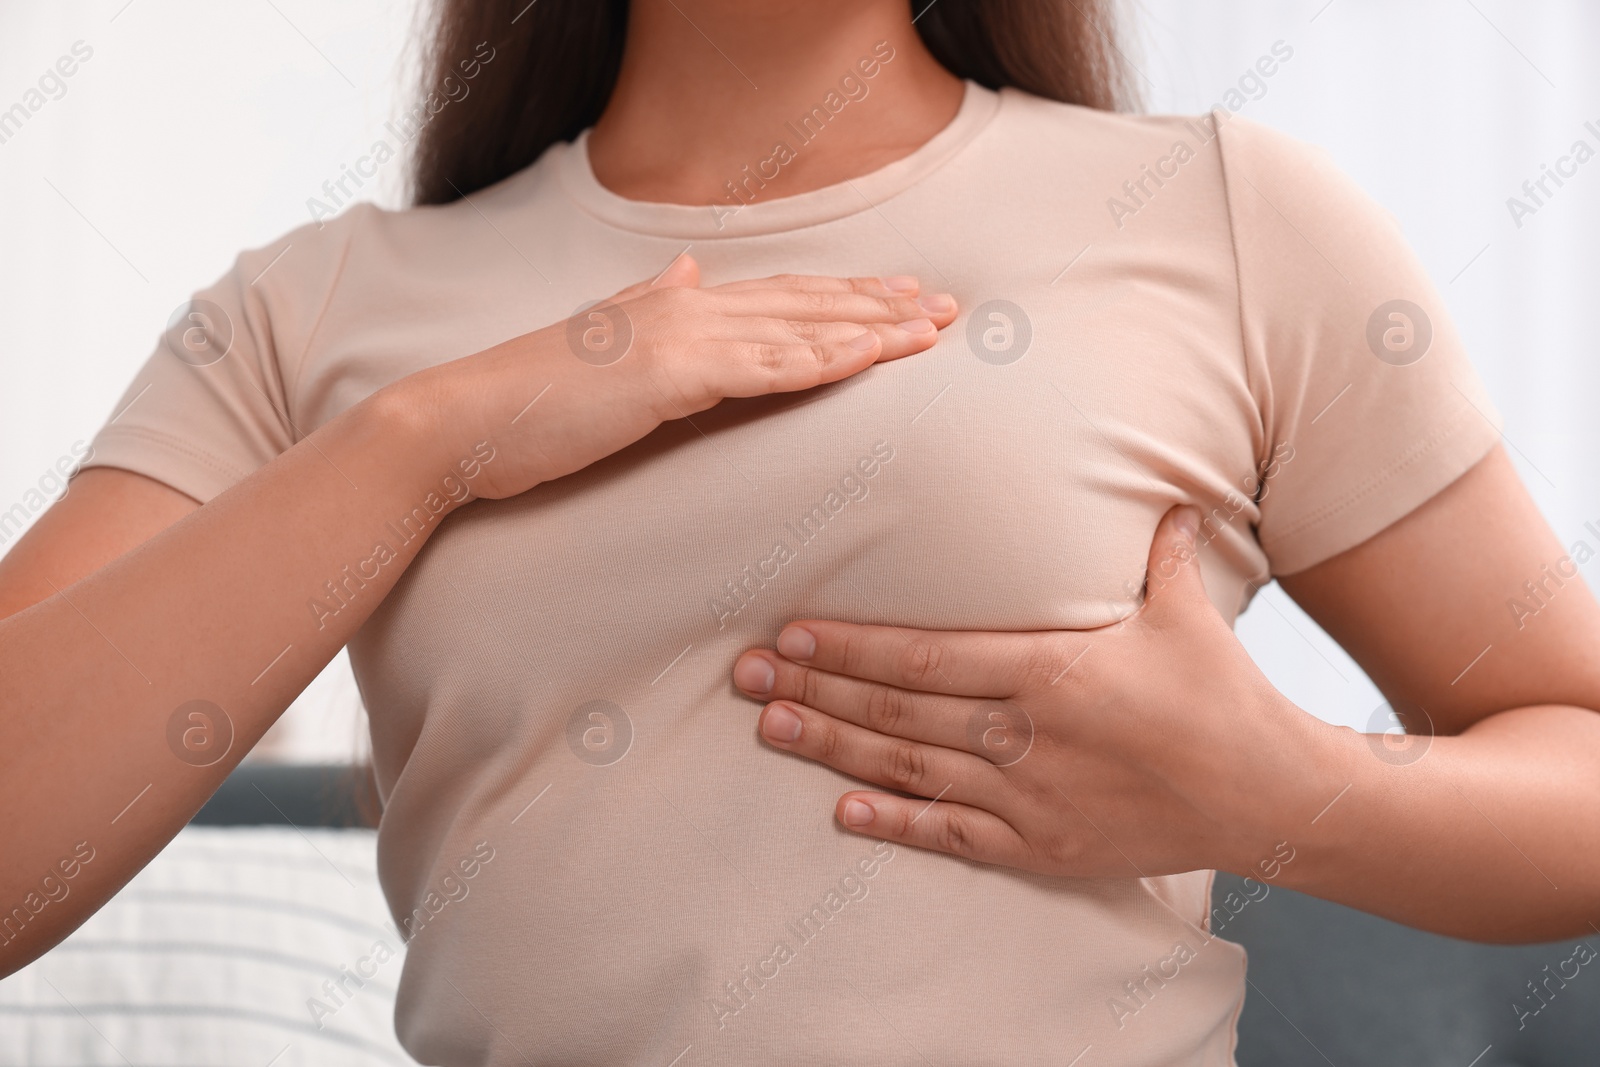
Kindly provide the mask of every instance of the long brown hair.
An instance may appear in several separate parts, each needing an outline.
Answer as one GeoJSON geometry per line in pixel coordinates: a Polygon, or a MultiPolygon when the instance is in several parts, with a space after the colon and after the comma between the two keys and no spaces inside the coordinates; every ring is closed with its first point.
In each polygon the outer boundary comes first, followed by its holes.
{"type": "MultiPolygon", "coordinates": [[[[423,63],[423,93],[442,94],[462,79],[462,62],[475,56],[484,41],[494,49],[491,61],[472,66],[471,105],[445,106],[420,130],[412,160],[412,190],[415,204],[445,204],[495,183],[528,166],[551,144],[572,139],[599,118],[618,77],[626,31],[629,0],[431,0],[423,63]]],[[[1046,98],[1107,110],[1130,109],[1138,101],[1119,45],[1115,0],[907,0],[919,14],[914,23],[930,52],[951,72],[995,90],[1008,85],[1046,98]]]]}

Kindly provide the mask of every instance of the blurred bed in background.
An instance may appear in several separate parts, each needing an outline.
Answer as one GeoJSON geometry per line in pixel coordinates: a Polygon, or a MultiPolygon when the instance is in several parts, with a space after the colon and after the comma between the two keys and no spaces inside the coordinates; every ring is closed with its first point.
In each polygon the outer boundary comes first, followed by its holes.
{"type": "Polygon", "coordinates": [[[0,1067],[89,1067],[136,1064],[298,1067],[376,1067],[411,1064],[394,1035],[392,1009],[407,942],[387,913],[375,871],[375,835],[356,802],[358,779],[348,767],[255,765],[234,776],[179,836],[107,906],[44,958],[0,983],[0,1067]]]}

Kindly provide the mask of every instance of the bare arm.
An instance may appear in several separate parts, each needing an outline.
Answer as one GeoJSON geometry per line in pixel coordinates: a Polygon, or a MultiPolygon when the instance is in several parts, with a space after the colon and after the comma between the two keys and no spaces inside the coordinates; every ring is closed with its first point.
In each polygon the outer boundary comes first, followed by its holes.
{"type": "Polygon", "coordinates": [[[707,409],[725,398],[809,388],[929,347],[955,315],[954,303],[919,306],[913,287],[893,292],[877,279],[780,278],[698,289],[694,261],[684,258],[658,280],[615,297],[635,327],[627,357],[601,366],[573,357],[564,322],[400,380],[338,416],[205,506],[134,474],[88,470],[8,555],[0,572],[0,810],[0,974],[10,973],[45,952],[119,889],[171,839],[295,697],[370,615],[448,512],[473,497],[508,497],[588,465],[642,438],[662,422],[707,409]],[[387,530],[408,520],[418,535],[404,541],[387,530]],[[548,388],[534,417],[519,418],[531,398],[548,388]]]}
{"type": "Polygon", "coordinates": [[[1394,750],[1375,738],[1352,738],[1344,781],[1326,783],[1349,791],[1305,833],[1305,861],[1284,869],[1291,885],[1411,924],[1481,941],[1522,940],[1588,935],[1600,924],[1600,700],[1600,607],[1524,488],[1503,448],[1497,447],[1485,460],[1412,514],[1361,545],[1280,583],[1362,665],[1413,731],[1438,733],[1394,750]]]}
{"type": "Polygon", "coordinates": [[[409,513],[447,472],[450,461],[436,459],[419,424],[393,405],[378,401],[351,410],[203,508],[175,491],[131,473],[106,469],[86,471],[4,560],[0,588],[8,615],[0,621],[0,674],[8,679],[0,773],[0,809],[7,813],[0,887],[0,970],[9,973],[47,950],[106,900],[165,845],[382,599],[426,538],[419,536],[353,598],[350,608],[319,620],[306,607],[312,593],[347,566],[368,557],[384,523],[409,513]],[[180,708],[198,699],[221,710],[183,723],[174,748],[168,725],[180,708]]]}
{"type": "Polygon", "coordinates": [[[70,493],[55,502],[0,560],[0,620],[53,595],[127,552],[198,508],[200,503],[167,485],[134,473],[113,468],[91,468],[75,476],[70,493]]]}

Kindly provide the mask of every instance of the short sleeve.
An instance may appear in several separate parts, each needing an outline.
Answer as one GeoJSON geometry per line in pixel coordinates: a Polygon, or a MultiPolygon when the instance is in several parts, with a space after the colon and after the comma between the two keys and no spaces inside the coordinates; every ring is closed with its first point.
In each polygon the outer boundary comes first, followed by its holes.
{"type": "Polygon", "coordinates": [[[1261,414],[1257,484],[1260,512],[1257,536],[1274,575],[1301,571],[1368,539],[1421,505],[1482,459],[1499,439],[1503,421],[1469,360],[1443,301],[1393,217],[1336,167],[1325,151],[1245,119],[1220,115],[1219,136],[1238,273],[1242,340],[1250,387],[1261,414]]]}
{"type": "Polygon", "coordinates": [[[230,270],[175,311],[139,372],[93,440],[84,467],[112,467],[133,471],[168,485],[204,503],[289,449],[300,437],[291,411],[292,385],[336,282],[349,245],[351,212],[321,227],[306,226],[267,246],[240,254],[230,270]]]}

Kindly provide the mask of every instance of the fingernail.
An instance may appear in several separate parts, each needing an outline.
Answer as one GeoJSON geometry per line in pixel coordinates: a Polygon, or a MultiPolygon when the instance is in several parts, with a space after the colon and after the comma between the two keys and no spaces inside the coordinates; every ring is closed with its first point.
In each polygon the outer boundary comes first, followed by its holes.
{"type": "Polygon", "coordinates": [[[937,328],[930,320],[925,318],[910,320],[898,324],[900,329],[915,334],[923,334],[932,332],[937,328]]]}
{"type": "Polygon", "coordinates": [[[763,735],[772,741],[782,743],[791,743],[799,738],[802,727],[801,719],[786,706],[781,704],[770,705],[762,719],[761,727],[763,735]]]}
{"type": "Polygon", "coordinates": [[[871,806],[859,800],[852,798],[845,803],[842,812],[842,820],[846,826],[861,827],[870,824],[875,816],[875,811],[871,806]]]}
{"type": "Polygon", "coordinates": [[[885,287],[895,292],[912,292],[918,290],[919,284],[917,277],[904,275],[882,277],[881,281],[885,287]]]}
{"type": "Polygon", "coordinates": [[[737,661],[733,672],[735,683],[744,691],[757,694],[764,694],[770,692],[775,682],[775,673],[771,664],[763,657],[756,655],[746,655],[737,661]]]}
{"type": "Polygon", "coordinates": [[[853,338],[848,342],[849,346],[858,351],[867,352],[876,346],[876,337],[872,332],[868,331],[861,334],[853,338]]]}
{"type": "Polygon", "coordinates": [[[953,297],[948,294],[935,294],[919,298],[918,302],[920,307],[927,312],[934,314],[946,313],[954,309],[955,303],[953,297]]]}
{"type": "Polygon", "coordinates": [[[776,644],[778,651],[787,658],[798,661],[810,659],[816,652],[816,641],[813,634],[801,627],[791,626],[781,631],[776,644]]]}
{"type": "Polygon", "coordinates": [[[1192,542],[1197,535],[1199,524],[1199,510],[1191,506],[1183,506],[1175,520],[1175,524],[1182,535],[1188,540],[1192,542]]]}

